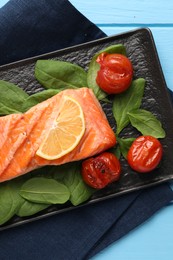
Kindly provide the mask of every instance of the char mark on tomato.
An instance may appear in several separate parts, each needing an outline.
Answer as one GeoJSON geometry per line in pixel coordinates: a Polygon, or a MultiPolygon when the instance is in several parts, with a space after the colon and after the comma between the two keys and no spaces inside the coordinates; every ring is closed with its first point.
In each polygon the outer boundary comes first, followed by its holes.
{"type": "Polygon", "coordinates": [[[118,180],[120,176],[121,168],[119,160],[112,154],[107,152],[103,152],[105,153],[99,155],[99,156],[87,159],[88,160],[83,161],[82,166],[82,175],[85,182],[90,186],[94,188],[99,189],[103,188],[108,185],[108,184],[118,180]]]}

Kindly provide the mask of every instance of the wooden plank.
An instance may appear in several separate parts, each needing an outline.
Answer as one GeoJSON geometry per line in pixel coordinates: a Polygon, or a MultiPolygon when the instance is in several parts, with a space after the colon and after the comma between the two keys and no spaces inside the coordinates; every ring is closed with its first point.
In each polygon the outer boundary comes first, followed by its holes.
{"type": "Polygon", "coordinates": [[[0,0],[0,8],[8,2],[8,0],[0,0]]]}
{"type": "Polygon", "coordinates": [[[149,0],[141,0],[143,1],[137,0],[130,1],[124,0],[106,0],[108,1],[100,0],[89,0],[85,1],[77,0],[69,0],[74,6],[91,20],[95,23],[99,25],[105,24],[122,25],[126,24],[143,25],[156,24],[161,25],[166,23],[167,25],[172,26],[173,24],[172,13],[173,15],[173,1],[169,0],[153,0],[155,1],[149,0]]]}

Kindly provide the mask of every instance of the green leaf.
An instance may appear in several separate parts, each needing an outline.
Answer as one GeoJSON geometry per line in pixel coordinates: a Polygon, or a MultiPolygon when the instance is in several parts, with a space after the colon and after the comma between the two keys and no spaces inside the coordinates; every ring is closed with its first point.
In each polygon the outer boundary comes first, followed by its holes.
{"type": "Polygon", "coordinates": [[[27,98],[24,102],[21,109],[23,112],[27,111],[27,110],[41,102],[45,101],[46,100],[59,93],[60,91],[56,89],[47,89],[49,90],[45,90],[32,95],[27,98]]]}
{"type": "Polygon", "coordinates": [[[66,89],[66,88],[70,88],[74,89],[87,86],[87,74],[84,70],[84,69],[77,65],[67,62],[51,60],[39,60],[36,62],[35,71],[35,75],[36,79],[40,82],[40,84],[47,88],[59,89],[60,91],[66,89]]]}
{"type": "Polygon", "coordinates": [[[97,58],[99,54],[103,52],[112,53],[118,53],[126,55],[126,51],[124,45],[120,44],[116,44],[118,45],[112,45],[107,48],[104,49],[99,52],[93,56],[93,57],[89,65],[89,67],[87,77],[87,81],[88,87],[92,89],[94,93],[99,100],[103,100],[107,95],[104,91],[102,91],[100,87],[97,85],[96,81],[97,73],[100,68],[100,66],[96,61],[97,58]]]}
{"type": "Polygon", "coordinates": [[[21,107],[24,101],[27,99],[28,95],[28,94],[21,89],[21,88],[16,85],[6,81],[0,80],[0,113],[1,115],[5,115],[13,113],[17,113],[21,112],[21,107]]]}
{"type": "Polygon", "coordinates": [[[49,204],[62,204],[68,201],[69,197],[70,197],[70,193],[67,187],[64,185],[60,183],[55,180],[41,177],[36,177],[28,180],[23,184],[20,191],[20,195],[24,198],[30,201],[38,203],[49,204]]]}
{"type": "Polygon", "coordinates": [[[19,195],[19,190],[22,182],[15,180],[13,182],[9,181],[11,182],[2,183],[0,186],[0,225],[4,224],[6,222],[12,218],[16,213],[23,202],[23,198],[19,195]]]}
{"type": "Polygon", "coordinates": [[[17,113],[20,113],[20,111],[18,111],[7,106],[6,106],[1,103],[0,104],[0,114],[1,116],[6,115],[17,113]]]}
{"type": "Polygon", "coordinates": [[[119,144],[116,144],[116,146],[111,148],[110,150],[109,148],[109,152],[114,154],[119,160],[121,156],[121,152],[119,144]]]}
{"type": "Polygon", "coordinates": [[[4,224],[6,222],[15,214],[16,210],[16,205],[15,201],[13,197],[13,191],[6,185],[1,185],[0,190],[0,225],[4,224]]]}
{"type": "Polygon", "coordinates": [[[35,203],[23,199],[23,202],[21,206],[17,212],[15,213],[20,217],[24,217],[33,215],[49,207],[50,206],[49,204],[35,203]]]}
{"type": "Polygon", "coordinates": [[[81,165],[77,163],[70,163],[72,164],[67,164],[59,167],[55,167],[54,170],[54,178],[55,178],[61,181],[67,186],[70,191],[70,199],[71,203],[75,206],[80,204],[88,200],[92,195],[95,191],[95,190],[88,186],[83,180],[80,169],[81,169],[81,165]]]}
{"type": "Polygon", "coordinates": [[[128,115],[131,123],[133,127],[134,127],[140,132],[144,135],[150,135],[156,138],[164,138],[166,135],[164,129],[163,129],[160,121],[150,112],[143,109],[138,109],[130,112],[128,112],[128,115]]]}
{"type": "Polygon", "coordinates": [[[132,144],[135,139],[136,138],[125,138],[127,139],[122,138],[118,138],[118,142],[120,147],[120,150],[122,154],[125,159],[127,158],[127,154],[129,150],[129,148],[130,148],[132,144]]]}
{"type": "Polygon", "coordinates": [[[64,182],[67,187],[69,188],[70,192],[70,199],[71,203],[75,206],[80,204],[86,201],[90,198],[94,191],[92,188],[91,188],[86,184],[85,183],[82,178],[81,173],[79,168],[77,168],[77,169],[70,172],[66,178],[64,178],[64,182]]]}
{"type": "Polygon", "coordinates": [[[129,119],[128,112],[130,112],[132,110],[139,108],[141,104],[143,95],[144,93],[145,80],[143,78],[139,78],[139,79],[133,81],[131,85],[128,90],[123,93],[119,94],[120,95],[115,95],[113,102],[113,114],[115,118],[117,126],[116,134],[118,135],[123,129],[125,127],[129,124],[130,120],[129,119]]]}

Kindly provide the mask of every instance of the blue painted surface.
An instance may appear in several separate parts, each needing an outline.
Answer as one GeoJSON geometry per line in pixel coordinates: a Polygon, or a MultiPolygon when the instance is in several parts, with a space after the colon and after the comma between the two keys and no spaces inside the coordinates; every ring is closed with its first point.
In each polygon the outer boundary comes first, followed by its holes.
{"type": "Polygon", "coordinates": [[[1,7],[9,1],[7,0],[0,0],[0,7],[1,7]]]}
{"type": "MultiPolygon", "coordinates": [[[[142,27],[149,27],[153,34],[161,63],[166,82],[168,87],[173,90],[173,43],[173,1],[169,0],[156,0],[158,1],[145,0],[141,1],[137,0],[109,0],[105,1],[101,0],[88,0],[84,1],[78,0],[70,0],[71,3],[89,19],[94,23],[95,23],[108,35],[112,35],[117,34],[134,29],[142,27]]],[[[146,222],[101,252],[91,260],[112,260],[116,259],[123,260],[155,260],[153,259],[164,260],[173,259],[173,244],[172,240],[173,228],[173,203],[162,209],[146,222]]],[[[8,0],[0,0],[0,7],[4,5],[8,0]]]]}

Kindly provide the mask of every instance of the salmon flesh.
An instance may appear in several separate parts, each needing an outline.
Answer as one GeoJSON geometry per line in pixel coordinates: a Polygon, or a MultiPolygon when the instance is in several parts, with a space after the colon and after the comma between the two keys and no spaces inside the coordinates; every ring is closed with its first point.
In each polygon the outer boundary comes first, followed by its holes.
{"type": "Polygon", "coordinates": [[[81,88],[79,89],[67,89],[52,97],[36,105],[23,114],[13,114],[1,117],[0,118],[0,182],[6,181],[17,177],[38,168],[48,165],[59,165],[74,161],[82,160],[100,153],[114,146],[116,142],[115,135],[109,124],[100,104],[93,93],[91,89],[85,88],[81,88]],[[75,99],[81,106],[84,114],[85,124],[85,132],[78,145],[70,152],[59,159],[51,160],[44,159],[35,154],[44,139],[45,135],[50,128],[57,117],[59,108],[64,95],[67,95],[75,99]]]}

